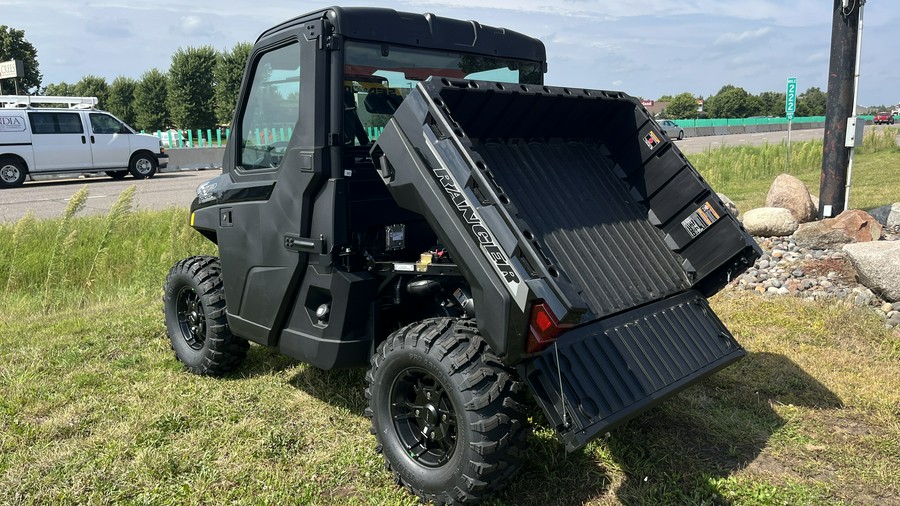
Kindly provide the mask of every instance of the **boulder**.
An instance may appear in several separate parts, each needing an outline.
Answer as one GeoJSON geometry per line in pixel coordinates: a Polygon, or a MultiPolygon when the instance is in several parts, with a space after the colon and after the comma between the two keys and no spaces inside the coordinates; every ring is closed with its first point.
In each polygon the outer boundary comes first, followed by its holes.
{"type": "Polygon", "coordinates": [[[817,207],[813,203],[809,192],[804,183],[795,177],[787,174],[780,174],[773,182],[766,197],[766,207],[784,208],[790,210],[799,224],[815,220],[817,216],[817,207]]]}
{"type": "Polygon", "coordinates": [[[717,195],[721,201],[724,207],[736,218],[738,218],[740,214],[739,210],[733,201],[725,195],[721,193],[717,193],[717,195]]]}
{"type": "Polygon", "coordinates": [[[894,204],[883,206],[869,211],[869,214],[877,220],[882,225],[890,227],[900,227],[900,203],[894,203],[894,204]]]}
{"type": "Polygon", "coordinates": [[[860,283],[879,295],[887,301],[894,302],[900,301],[900,241],[877,241],[848,244],[844,246],[843,250],[858,273],[860,283]]]}
{"type": "Polygon", "coordinates": [[[818,216],[818,211],[820,203],[820,200],[818,196],[811,194],[810,195],[811,201],[815,210],[816,210],[816,216],[818,216]]]}
{"type": "Polygon", "coordinates": [[[798,246],[814,249],[824,249],[850,243],[875,241],[881,237],[882,227],[873,217],[861,210],[846,210],[834,218],[825,219],[820,221],[801,224],[792,237],[798,246]]]}
{"type": "Polygon", "coordinates": [[[748,233],[758,237],[789,236],[798,228],[798,222],[789,209],[773,207],[764,207],[750,210],[743,214],[743,224],[748,233]]]}

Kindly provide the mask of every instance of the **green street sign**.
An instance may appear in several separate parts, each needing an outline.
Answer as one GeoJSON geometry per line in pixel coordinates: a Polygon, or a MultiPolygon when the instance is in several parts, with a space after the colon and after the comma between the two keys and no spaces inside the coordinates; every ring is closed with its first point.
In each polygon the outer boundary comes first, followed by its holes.
{"type": "Polygon", "coordinates": [[[785,111],[788,120],[792,120],[796,109],[797,85],[797,77],[788,77],[787,82],[785,111]]]}

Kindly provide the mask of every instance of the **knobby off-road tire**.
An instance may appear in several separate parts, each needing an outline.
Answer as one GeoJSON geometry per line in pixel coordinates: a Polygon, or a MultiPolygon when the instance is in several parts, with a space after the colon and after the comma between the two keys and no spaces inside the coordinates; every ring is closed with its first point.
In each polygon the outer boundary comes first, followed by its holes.
{"type": "Polygon", "coordinates": [[[422,500],[442,504],[476,503],[503,487],[521,466],[528,430],[521,400],[525,389],[513,369],[504,366],[480,336],[474,321],[451,318],[436,318],[409,325],[394,332],[377,349],[366,377],[368,406],[366,412],[378,443],[376,450],[383,454],[387,469],[393,473],[394,479],[422,500]]]}
{"type": "Polygon", "coordinates": [[[164,309],[167,331],[173,351],[188,371],[201,375],[218,375],[231,371],[240,365],[246,357],[249,343],[231,333],[226,317],[226,303],[219,258],[210,256],[193,256],[180,261],[171,268],[164,289],[164,309]]]}

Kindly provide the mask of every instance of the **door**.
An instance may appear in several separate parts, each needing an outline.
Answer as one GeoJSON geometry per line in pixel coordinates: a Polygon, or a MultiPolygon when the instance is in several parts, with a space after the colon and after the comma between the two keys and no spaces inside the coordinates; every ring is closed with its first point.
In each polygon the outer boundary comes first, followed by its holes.
{"type": "Polygon", "coordinates": [[[252,55],[238,103],[233,132],[223,163],[223,195],[227,196],[220,200],[218,239],[226,296],[229,323],[236,334],[266,345],[274,345],[288,308],[307,263],[308,254],[286,246],[287,238],[309,237],[311,201],[323,178],[322,160],[327,154],[325,136],[327,103],[324,80],[315,77],[324,73],[324,50],[318,48],[319,20],[268,36],[258,42],[252,55]]]}
{"type": "Polygon", "coordinates": [[[94,168],[124,168],[128,166],[131,153],[130,142],[131,131],[127,126],[109,114],[89,112],[90,142],[94,168]]]}
{"type": "Polygon", "coordinates": [[[88,141],[80,112],[43,112],[36,111],[27,113],[32,132],[32,144],[34,155],[34,163],[33,172],[50,171],[82,170],[91,168],[92,164],[91,148],[88,141]]]}

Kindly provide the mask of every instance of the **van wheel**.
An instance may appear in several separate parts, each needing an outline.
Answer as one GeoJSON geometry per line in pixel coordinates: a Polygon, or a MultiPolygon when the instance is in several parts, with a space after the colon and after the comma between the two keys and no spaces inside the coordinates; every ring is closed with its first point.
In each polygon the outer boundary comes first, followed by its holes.
{"type": "Polygon", "coordinates": [[[106,171],[105,173],[110,177],[115,180],[120,180],[124,178],[128,173],[128,171],[106,171]]]}
{"type": "Polygon", "coordinates": [[[171,346],[178,360],[182,362],[187,370],[197,375],[219,375],[237,368],[245,358],[250,345],[247,341],[232,334],[226,318],[226,307],[224,287],[221,277],[221,266],[218,258],[210,256],[193,256],[180,261],[171,268],[165,284],[163,299],[166,327],[171,346]]]}
{"type": "Polygon", "coordinates": [[[23,164],[17,160],[9,158],[0,159],[0,187],[7,188],[17,187],[23,184],[27,173],[23,164]]]}
{"type": "Polygon", "coordinates": [[[394,332],[378,348],[371,360],[371,367],[366,376],[368,405],[366,412],[372,423],[372,431],[378,443],[376,450],[381,453],[396,482],[403,485],[424,502],[447,504],[478,502],[505,485],[521,466],[528,432],[522,401],[523,387],[514,370],[503,365],[480,335],[474,321],[451,318],[436,318],[409,325],[394,332]]]}
{"type": "Polygon", "coordinates": [[[155,175],[157,168],[157,162],[154,155],[147,153],[138,153],[133,155],[129,166],[129,171],[135,179],[151,178],[155,175]]]}

